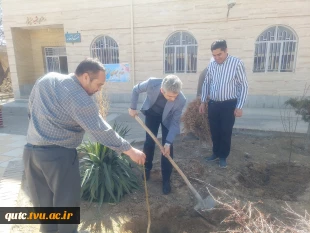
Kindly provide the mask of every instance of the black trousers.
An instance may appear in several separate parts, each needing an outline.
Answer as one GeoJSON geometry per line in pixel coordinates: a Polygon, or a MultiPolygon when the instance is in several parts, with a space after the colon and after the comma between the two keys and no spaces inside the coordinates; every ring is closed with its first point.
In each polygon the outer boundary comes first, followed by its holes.
{"type": "Polygon", "coordinates": [[[213,144],[213,154],[217,155],[220,158],[226,159],[230,152],[232,131],[235,120],[234,112],[236,107],[237,99],[232,99],[234,100],[229,100],[220,102],[216,101],[210,100],[208,104],[208,115],[211,133],[213,144]]]}
{"type": "MultiPolygon", "coordinates": [[[[79,168],[79,161],[77,155],[76,149],[69,149],[57,146],[34,146],[28,143],[24,148],[23,159],[26,179],[28,184],[31,200],[34,207],[80,207],[80,198],[81,182],[79,168]]],[[[77,233],[78,224],[41,224],[40,231],[46,233],[77,233]]]]}
{"type": "MultiPolygon", "coordinates": [[[[154,135],[157,136],[159,128],[160,124],[161,125],[162,133],[162,145],[164,145],[169,131],[162,123],[162,116],[153,116],[147,113],[146,114],[145,119],[145,123],[147,127],[151,130],[154,135]]],[[[143,151],[146,155],[145,169],[147,170],[151,170],[152,168],[152,164],[154,155],[155,147],[155,143],[153,139],[146,132],[146,139],[144,145],[143,151]]],[[[161,155],[161,168],[163,181],[169,181],[172,171],[172,166],[168,159],[165,156],[161,155]]],[[[173,157],[173,146],[171,143],[170,150],[170,155],[172,159],[173,157]]]]}

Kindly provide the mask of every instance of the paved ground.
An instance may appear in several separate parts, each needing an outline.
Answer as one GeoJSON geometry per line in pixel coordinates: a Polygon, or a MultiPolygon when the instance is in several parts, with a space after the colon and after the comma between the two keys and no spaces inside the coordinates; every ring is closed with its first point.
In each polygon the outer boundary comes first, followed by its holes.
{"type": "MultiPolygon", "coordinates": [[[[281,122],[281,110],[283,115],[283,110],[267,108],[246,108],[244,110],[243,117],[236,119],[235,128],[255,129],[259,130],[274,131],[283,131],[283,126],[281,122]]],[[[27,109],[27,102],[23,101],[18,102],[13,102],[7,103],[3,105],[3,112],[4,128],[0,128],[0,133],[23,135],[26,135],[28,126],[27,109]]],[[[121,122],[127,124],[131,129],[131,138],[143,138],[144,132],[142,128],[138,124],[135,120],[128,115],[127,110],[130,104],[123,103],[118,104],[112,104],[110,107],[108,119],[107,119],[112,125],[114,121],[121,122]]],[[[306,133],[307,129],[307,124],[300,120],[297,126],[296,132],[302,133],[306,133]]],[[[292,116],[296,115],[292,111],[292,116]]],[[[143,118],[142,113],[140,118],[143,118]]]]}
{"type": "Polygon", "coordinates": [[[25,136],[21,135],[5,134],[0,134],[0,177],[2,177],[3,173],[9,162],[10,161],[16,160],[20,160],[22,155],[22,147],[25,145],[26,141],[25,136]]]}

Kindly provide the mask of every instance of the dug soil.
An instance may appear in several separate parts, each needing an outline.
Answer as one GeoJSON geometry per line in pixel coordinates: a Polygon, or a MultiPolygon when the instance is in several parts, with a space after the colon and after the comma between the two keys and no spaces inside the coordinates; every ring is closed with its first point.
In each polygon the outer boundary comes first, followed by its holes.
{"type": "MultiPolygon", "coordinates": [[[[206,163],[205,157],[211,154],[211,147],[201,148],[199,141],[195,139],[184,138],[177,141],[174,146],[174,159],[193,185],[204,199],[209,195],[208,190],[220,201],[227,202],[236,199],[245,203],[249,201],[257,203],[256,207],[264,213],[284,221],[288,218],[283,208],[287,203],[297,212],[303,214],[305,210],[310,211],[310,155],[305,153],[303,149],[304,138],[300,135],[295,135],[293,148],[283,133],[242,130],[238,130],[233,133],[231,153],[227,161],[229,166],[225,169],[220,169],[217,162],[206,163]],[[291,163],[289,163],[289,153],[292,149],[291,163]]],[[[233,225],[222,222],[230,213],[218,205],[215,209],[198,213],[194,209],[196,201],[185,183],[174,169],[171,181],[172,189],[171,195],[162,195],[162,187],[159,152],[157,150],[150,179],[147,183],[151,215],[151,233],[204,233],[225,230],[233,225]]],[[[81,209],[81,221],[80,228],[96,233],[147,233],[147,213],[145,193],[142,185],[141,189],[127,196],[117,205],[105,204],[100,208],[95,204],[90,205],[86,202],[82,202],[81,209]]],[[[39,227],[34,225],[14,225],[11,232],[36,232],[39,227]]],[[[23,181],[23,189],[19,195],[18,206],[26,206],[31,204],[27,195],[27,187],[23,181]]],[[[136,143],[135,147],[142,148],[143,143],[136,143]]]]}

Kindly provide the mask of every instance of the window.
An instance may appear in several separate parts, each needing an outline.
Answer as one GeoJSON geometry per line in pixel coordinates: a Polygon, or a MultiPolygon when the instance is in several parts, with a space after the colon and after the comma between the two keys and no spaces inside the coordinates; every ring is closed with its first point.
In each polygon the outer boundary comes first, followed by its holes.
{"type": "Polygon", "coordinates": [[[44,50],[46,64],[46,68],[47,72],[56,72],[64,74],[68,74],[68,66],[67,61],[66,48],[64,47],[45,47],[44,50]]]}
{"type": "Polygon", "coordinates": [[[180,31],[182,32],[177,32],[171,35],[166,41],[164,48],[164,55],[165,53],[164,62],[164,69],[165,73],[197,73],[197,49],[198,47],[196,39],[192,35],[187,32],[180,31]]]}
{"type": "Polygon", "coordinates": [[[295,68],[296,55],[297,49],[297,37],[293,31],[286,27],[282,26],[274,26],[264,31],[257,39],[255,45],[254,64],[253,68],[253,72],[293,72],[295,68]]]}
{"type": "Polygon", "coordinates": [[[92,43],[91,48],[91,55],[93,58],[97,58],[104,64],[115,64],[119,63],[119,52],[118,45],[114,39],[108,36],[100,36],[92,43]]]}

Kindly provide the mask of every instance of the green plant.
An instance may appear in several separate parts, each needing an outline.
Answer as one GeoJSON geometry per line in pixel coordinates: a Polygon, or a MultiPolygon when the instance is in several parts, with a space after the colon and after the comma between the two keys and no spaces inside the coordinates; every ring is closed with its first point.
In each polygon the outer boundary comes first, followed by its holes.
{"type": "MultiPolygon", "coordinates": [[[[306,135],[305,148],[306,152],[308,152],[310,148],[310,97],[305,97],[300,99],[298,98],[291,98],[285,102],[285,104],[290,106],[295,109],[296,114],[301,115],[303,121],[308,123],[307,136],[306,135]]],[[[308,88],[309,89],[310,85],[308,88]]]]}
{"type": "MultiPolygon", "coordinates": [[[[124,195],[130,193],[135,189],[140,189],[139,179],[138,178],[132,169],[133,165],[130,163],[130,159],[125,155],[119,155],[113,150],[97,142],[92,142],[88,140],[82,143],[78,149],[79,152],[86,154],[81,160],[81,165],[80,169],[82,178],[81,191],[82,198],[91,202],[99,202],[101,204],[105,202],[112,203],[118,203],[124,195]]],[[[124,127],[123,125],[115,123],[112,128],[123,138],[127,136],[129,131],[128,126],[124,127]]]]}
{"type": "Polygon", "coordinates": [[[295,135],[298,123],[300,121],[300,117],[298,116],[295,117],[294,111],[293,108],[286,104],[284,104],[284,105],[281,109],[280,107],[280,112],[281,122],[286,136],[289,142],[288,144],[289,148],[288,168],[288,173],[290,172],[291,162],[291,160],[293,152],[293,148],[295,144],[295,139],[297,138],[293,135],[295,135]]]}

